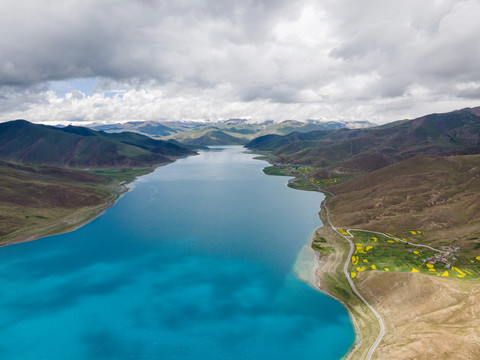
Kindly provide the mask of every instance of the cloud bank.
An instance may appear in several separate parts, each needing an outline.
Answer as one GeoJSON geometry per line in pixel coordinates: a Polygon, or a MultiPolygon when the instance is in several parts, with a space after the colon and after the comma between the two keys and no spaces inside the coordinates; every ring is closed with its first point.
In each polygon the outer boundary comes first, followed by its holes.
{"type": "Polygon", "coordinates": [[[9,15],[0,22],[0,107],[0,121],[22,118],[38,122],[102,121],[212,119],[247,117],[257,120],[316,119],[367,120],[383,122],[469,106],[478,106],[480,102],[480,21],[480,3],[475,0],[451,0],[420,2],[413,0],[387,2],[379,0],[362,1],[346,0],[334,1],[250,0],[236,1],[90,0],[48,1],[18,0],[0,3],[0,12],[9,15]],[[87,90],[79,85],[83,80],[93,85],[87,90]]]}

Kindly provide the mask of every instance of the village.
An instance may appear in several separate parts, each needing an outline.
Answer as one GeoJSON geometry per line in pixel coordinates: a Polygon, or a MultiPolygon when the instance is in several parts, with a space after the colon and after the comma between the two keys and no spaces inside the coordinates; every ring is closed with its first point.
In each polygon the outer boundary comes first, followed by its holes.
{"type": "Polygon", "coordinates": [[[443,263],[445,269],[451,269],[453,262],[457,261],[458,255],[455,253],[461,248],[454,245],[449,246],[444,246],[440,247],[441,252],[425,259],[421,259],[422,262],[432,265],[439,263],[443,263]]]}

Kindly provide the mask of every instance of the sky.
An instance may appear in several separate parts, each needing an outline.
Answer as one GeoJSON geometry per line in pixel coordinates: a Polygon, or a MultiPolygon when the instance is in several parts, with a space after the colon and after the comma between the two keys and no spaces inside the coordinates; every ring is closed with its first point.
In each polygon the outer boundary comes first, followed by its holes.
{"type": "Polygon", "coordinates": [[[307,1],[285,0],[43,0],[17,0],[0,2],[0,107],[0,122],[20,118],[39,123],[62,124],[83,124],[133,121],[212,120],[247,118],[253,121],[296,119],[340,120],[344,121],[365,120],[380,124],[392,121],[480,105],[480,0],[364,0],[329,0],[307,1]]]}

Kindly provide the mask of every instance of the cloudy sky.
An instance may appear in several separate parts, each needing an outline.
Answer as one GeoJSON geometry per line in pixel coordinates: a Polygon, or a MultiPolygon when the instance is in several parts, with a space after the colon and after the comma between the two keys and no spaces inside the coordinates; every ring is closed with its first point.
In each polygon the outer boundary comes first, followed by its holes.
{"type": "Polygon", "coordinates": [[[16,0],[0,2],[0,122],[20,118],[43,123],[118,122],[137,120],[186,120],[246,117],[256,121],[293,119],[368,120],[379,123],[480,105],[480,0],[427,0],[329,0],[307,1],[284,0],[16,0]]]}

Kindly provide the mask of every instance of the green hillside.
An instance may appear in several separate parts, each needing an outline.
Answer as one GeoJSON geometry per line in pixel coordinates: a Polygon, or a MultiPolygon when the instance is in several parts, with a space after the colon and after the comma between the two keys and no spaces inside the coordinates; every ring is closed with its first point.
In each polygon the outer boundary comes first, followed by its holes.
{"type": "Polygon", "coordinates": [[[258,151],[267,151],[273,154],[273,161],[278,163],[299,164],[325,168],[340,173],[358,173],[374,170],[409,158],[417,154],[433,156],[440,156],[462,154],[475,154],[480,152],[480,118],[477,114],[475,109],[465,109],[445,114],[434,114],[409,121],[401,121],[383,126],[364,129],[345,129],[323,130],[304,133],[295,132],[285,136],[269,135],[257,138],[246,144],[247,148],[258,151]]]}
{"type": "Polygon", "coordinates": [[[230,135],[219,130],[214,130],[205,133],[197,138],[186,138],[182,141],[188,145],[202,145],[206,146],[213,145],[244,145],[248,140],[242,137],[238,137],[230,135]]]}
{"type": "Polygon", "coordinates": [[[33,124],[23,120],[17,120],[0,124],[0,160],[10,161],[31,164],[39,164],[80,168],[148,167],[168,163],[176,158],[195,154],[195,152],[176,144],[160,140],[155,140],[143,135],[132,133],[123,133],[111,134],[101,131],[97,131],[86,128],[70,126],[63,128],[33,124]]]}
{"type": "Polygon", "coordinates": [[[161,137],[168,136],[187,129],[195,127],[198,123],[182,123],[172,122],[164,123],[153,121],[129,121],[131,122],[108,124],[92,124],[91,129],[112,132],[121,132],[126,131],[139,133],[154,137],[161,137]]]}

